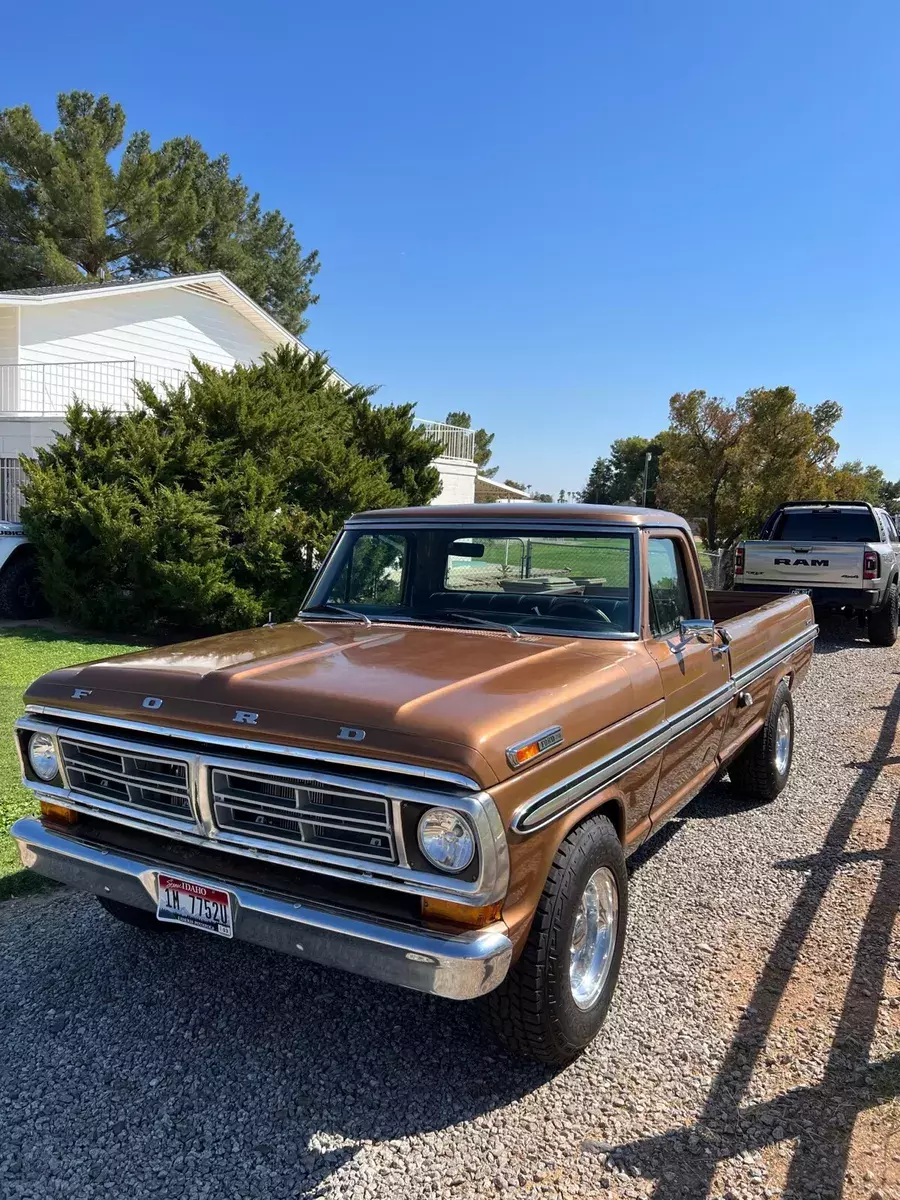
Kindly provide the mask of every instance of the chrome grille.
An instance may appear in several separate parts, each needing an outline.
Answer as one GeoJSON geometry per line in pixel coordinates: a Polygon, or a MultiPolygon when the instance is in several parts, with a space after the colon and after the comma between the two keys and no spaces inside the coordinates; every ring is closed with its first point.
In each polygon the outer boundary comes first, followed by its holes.
{"type": "Polygon", "coordinates": [[[264,774],[213,766],[210,770],[209,789],[214,820],[219,830],[297,844],[340,855],[344,854],[387,862],[396,862],[389,801],[382,796],[348,790],[299,777],[264,774]]]}
{"type": "Polygon", "coordinates": [[[61,737],[59,743],[70,787],[74,792],[103,801],[113,801],[193,822],[187,761],[160,757],[154,755],[122,750],[61,737]]]}

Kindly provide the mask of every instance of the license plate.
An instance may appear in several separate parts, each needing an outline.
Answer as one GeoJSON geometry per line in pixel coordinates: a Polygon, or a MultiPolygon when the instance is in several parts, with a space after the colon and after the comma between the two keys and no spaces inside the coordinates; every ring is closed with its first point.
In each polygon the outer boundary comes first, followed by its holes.
{"type": "Polygon", "coordinates": [[[233,926],[231,896],[229,892],[208,885],[187,880],[168,874],[159,873],[157,918],[162,921],[179,923],[229,938],[233,936],[233,926]]]}

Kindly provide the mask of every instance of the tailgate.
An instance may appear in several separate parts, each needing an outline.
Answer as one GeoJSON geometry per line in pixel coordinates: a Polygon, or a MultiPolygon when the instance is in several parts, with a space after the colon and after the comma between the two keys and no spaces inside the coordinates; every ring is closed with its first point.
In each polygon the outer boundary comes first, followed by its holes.
{"type": "Polygon", "coordinates": [[[744,543],[745,555],[744,582],[757,584],[773,583],[786,587],[800,587],[817,586],[856,588],[862,587],[864,545],[858,542],[806,544],[796,544],[780,541],[753,541],[744,543]]]}

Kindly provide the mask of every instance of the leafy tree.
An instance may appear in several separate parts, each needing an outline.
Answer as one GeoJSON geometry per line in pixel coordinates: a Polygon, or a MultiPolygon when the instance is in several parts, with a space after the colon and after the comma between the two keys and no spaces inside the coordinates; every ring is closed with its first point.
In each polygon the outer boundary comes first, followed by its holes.
{"type": "Polygon", "coordinates": [[[523,491],[528,491],[530,486],[530,485],[511,479],[506,479],[502,482],[507,486],[523,491]]]}
{"type": "Polygon", "coordinates": [[[554,503],[554,498],[550,493],[536,492],[536,491],[531,493],[530,497],[533,501],[541,503],[554,503]]]}
{"type": "Polygon", "coordinates": [[[611,444],[609,457],[600,456],[595,462],[587,482],[580,495],[582,503],[615,504],[640,503],[643,495],[643,480],[647,452],[651,454],[648,476],[647,505],[655,505],[655,493],[659,470],[659,462],[663,447],[663,434],[653,439],[635,436],[618,439],[611,444]]]}
{"type": "Polygon", "coordinates": [[[715,550],[756,533],[777,504],[790,499],[848,499],[878,497],[884,479],[879,468],[865,468],[858,462],[834,466],[839,446],[831,433],[841,414],[841,406],[830,400],[811,408],[798,402],[794,390],[784,386],[772,389],[752,389],[737,398],[733,404],[699,391],[677,394],[670,399],[670,426],[664,435],[658,492],[660,503],[702,523],[709,548],[715,550]]]}
{"type": "Polygon", "coordinates": [[[317,252],[303,253],[291,226],[277,210],[263,212],[258,194],[252,194],[239,176],[231,177],[228,156],[210,158],[197,141],[189,137],[172,138],[153,150],[147,131],[132,133],[116,163],[115,156],[124,139],[125,112],[107,97],[76,91],[58,96],[59,126],[51,133],[43,130],[27,105],[0,111],[0,287],[22,287],[221,270],[293,333],[305,330],[304,310],[318,299],[310,285],[319,268],[317,252]]]}
{"type": "MultiPolygon", "coordinates": [[[[474,458],[479,474],[486,478],[494,478],[500,468],[496,465],[490,468],[487,466],[492,456],[491,448],[495,435],[487,432],[484,428],[475,429],[474,440],[474,458]]],[[[453,411],[447,414],[445,423],[460,428],[471,429],[471,417],[469,413],[462,411],[453,411]]]]}
{"type": "Polygon", "coordinates": [[[148,632],[233,629],[261,622],[270,610],[281,619],[294,614],[315,570],[344,519],[356,510],[429,502],[439,491],[439,474],[431,464],[440,447],[414,426],[412,405],[374,407],[370,388],[339,385],[323,358],[284,347],[257,364],[221,371],[195,361],[196,379],[159,397],[147,383],[138,385],[141,406],[126,414],[89,410],[76,401],[66,417],[68,431],[26,465],[24,523],[37,551],[45,589],[52,607],[61,616],[87,627],[148,632]]]}
{"type": "Polygon", "coordinates": [[[842,463],[830,474],[831,498],[849,500],[865,500],[873,504],[893,509],[897,506],[889,502],[897,497],[897,491],[890,494],[889,489],[893,486],[886,480],[882,471],[879,467],[872,465],[865,467],[860,459],[842,463]]]}
{"type": "Polygon", "coordinates": [[[893,513],[897,512],[900,508],[900,479],[893,481],[883,477],[879,495],[879,503],[893,513]]]}

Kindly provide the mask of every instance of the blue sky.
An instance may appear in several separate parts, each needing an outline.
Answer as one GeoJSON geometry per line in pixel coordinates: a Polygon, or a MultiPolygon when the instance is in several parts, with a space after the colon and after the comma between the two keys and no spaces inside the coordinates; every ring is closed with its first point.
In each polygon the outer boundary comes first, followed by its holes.
{"type": "Polygon", "coordinates": [[[292,220],[303,246],[321,250],[320,300],[306,337],[349,378],[382,385],[383,400],[417,402],[419,414],[439,419],[456,407],[494,431],[499,472],[552,492],[581,486],[593,460],[615,437],[664,427],[669,394],[697,386],[729,398],[751,386],[790,384],[809,405],[830,397],[842,403],[841,456],[875,462],[900,477],[900,7],[892,0],[797,0],[748,4],[659,0],[546,4],[515,0],[294,3],[165,3],[107,8],[45,2],[6,13],[0,107],[27,102],[50,125],[57,91],[76,88],[109,93],[155,141],[190,132],[213,154],[227,152],[249,185],[292,220]]]}

